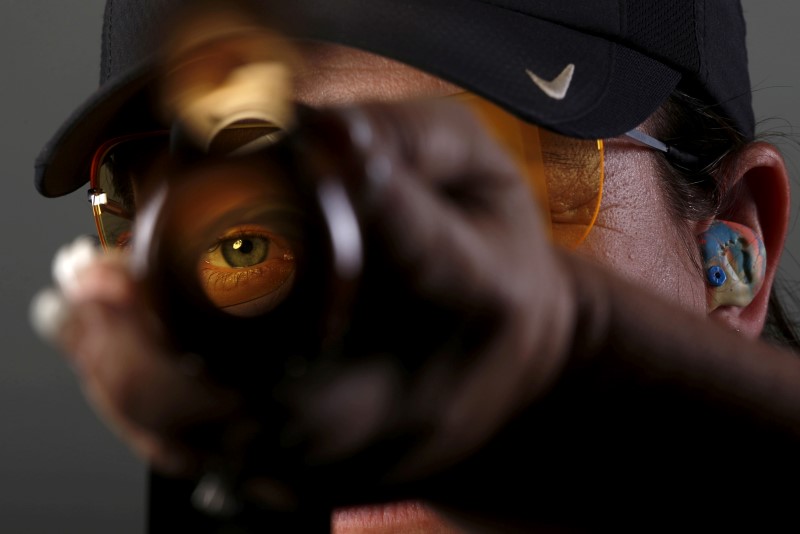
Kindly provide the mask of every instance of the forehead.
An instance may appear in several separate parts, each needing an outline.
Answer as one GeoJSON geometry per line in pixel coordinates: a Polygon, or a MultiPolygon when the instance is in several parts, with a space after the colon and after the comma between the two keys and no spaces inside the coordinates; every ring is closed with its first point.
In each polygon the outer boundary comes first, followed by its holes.
{"type": "Polygon", "coordinates": [[[295,97],[298,102],[312,106],[334,105],[373,100],[390,101],[429,96],[443,96],[462,91],[457,86],[405,64],[385,57],[342,45],[314,42],[299,42],[297,47],[301,56],[301,63],[295,75],[295,97]]]}

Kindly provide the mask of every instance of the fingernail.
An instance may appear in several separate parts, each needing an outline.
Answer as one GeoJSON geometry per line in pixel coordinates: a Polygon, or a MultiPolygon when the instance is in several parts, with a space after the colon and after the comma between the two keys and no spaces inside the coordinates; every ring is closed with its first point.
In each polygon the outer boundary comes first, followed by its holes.
{"type": "Polygon", "coordinates": [[[363,151],[370,149],[374,142],[374,132],[370,120],[361,108],[345,108],[338,111],[345,121],[351,141],[355,147],[363,151]]]}
{"type": "Polygon", "coordinates": [[[393,171],[393,166],[391,161],[387,156],[380,154],[369,157],[365,163],[365,173],[371,187],[371,191],[377,191],[384,187],[390,181],[393,171]]]}
{"type": "MultiPolygon", "coordinates": [[[[352,145],[360,154],[363,175],[348,173],[346,183],[351,186],[355,185],[359,190],[359,194],[365,194],[375,197],[390,180],[394,172],[391,158],[384,152],[385,146],[377,144],[375,127],[363,108],[353,107],[341,109],[336,111],[343,120],[352,145]]],[[[368,201],[375,198],[367,198],[368,201]]]]}
{"type": "Polygon", "coordinates": [[[58,290],[51,288],[47,288],[34,295],[29,310],[29,316],[32,327],[39,336],[50,343],[55,343],[61,331],[67,320],[69,312],[69,304],[62,294],[58,290]]]}
{"type": "Polygon", "coordinates": [[[71,243],[60,248],[56,254],[53,261],[52,272],[53,278],[61,289],[67,293],[71,292],[76,288],[79,273],[95,260],[100,255],[100,251],[93,240],[89,237],[81,236],[71,243]]]}

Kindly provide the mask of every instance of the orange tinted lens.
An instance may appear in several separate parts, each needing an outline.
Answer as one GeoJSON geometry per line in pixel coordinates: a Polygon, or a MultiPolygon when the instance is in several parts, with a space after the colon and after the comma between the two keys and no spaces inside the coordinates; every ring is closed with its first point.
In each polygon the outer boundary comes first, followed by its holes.
{"type": "Polygon", "coordinates": [[[96,223],[101,241],[106,249],[125,247],[132,238],[137,200],[164,177],[167,170],[174,181],[170,184],[165,226],[159,238],[169,240],[174,257],[188,256],[201,290],[213,305],[231,314],[247,316],[264,313],[281,302],[293,285],[296,253],[302,246],[299,234],[303,213],[287,191],[287,181],[279,169],[262,168],[267,161],[225,156],[245,156],[275,142],[281,132],[273,126],[263,123],[248,123],[227,128],[218,133],[205,148],[207,153],[224,157],[208,159],[207,165],[172,168],[165,166],[170,141],[166,132],[130,136],[108,143],[98,151],[92,169],[90,194],[96,223]]]}
{"type": "MultiPolygon", "coordinates": [[[[92,165],[90,198],[99,237],[104,248],[124,247],[128,243],[135,210],[132,181],[130,177],[130,170],[125,162],[126,157],[135,157],[133,150],[134,138],[122,139],[106,144],[98,152],[92,165]]],[[[148,143],[153,144],[152,138],[148,143]]]]}
{"type": "Polygon", "coordinates": [[[581,140],[560,135],[521,120],[488,101],[469,93],[463,93],[455,96],[478,114],[497,140],[507,148],[523,170],[542,212],[549,215],[546,220],[550,227],[553,240],[557,243],[574,248],[585,239],[595,222],[601,202],[604,173],[604,153],[602,140],[581,140]]]}
{"type": "MultiPolygon", "coordinates": [[[[101,242],[105,248],[125,247],[129,240],[136,209],[136,189],[148,181],[154,162],[167,151],[168,143],[168,132],[149,132],[120,138],[107,143],[98,150],[93,162],[91,176],[91,198],[96,225],[101,242]]],[[[241,155],[257,150],[275,142],[282,132],[271,124],[261,122],[236,125],[222,130],[211,140],[206,148],[209,153],[225,155],[241,155]]]]}

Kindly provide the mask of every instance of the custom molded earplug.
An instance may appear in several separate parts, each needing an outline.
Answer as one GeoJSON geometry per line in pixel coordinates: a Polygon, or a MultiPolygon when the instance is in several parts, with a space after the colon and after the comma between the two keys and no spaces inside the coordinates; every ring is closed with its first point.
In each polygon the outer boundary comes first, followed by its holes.
{"type": "Polygon", "coordinates": [[[708,294],[709,312],[721,306],[747,306],[762,287],[766,269],[766,254],[763,242],[752,229],[737,223],[717,220],[713,222],[709,228],[699,236],[698,240],[704,264],[704,271],[709,289],[708,294]]]}

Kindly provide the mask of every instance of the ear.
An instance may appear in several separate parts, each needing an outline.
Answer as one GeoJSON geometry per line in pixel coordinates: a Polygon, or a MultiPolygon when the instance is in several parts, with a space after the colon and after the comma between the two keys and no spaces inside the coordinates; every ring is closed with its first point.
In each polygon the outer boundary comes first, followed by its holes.
{"type": "Polygon", "coordinates": [[[764,282],[752,301],[746,306],[724,306],[717,308],[710,313],[711,317],[750,338],[756,338],[761,334],[767,314],[769,298],[787,233],[790,204],[790,189],[788,176],[783,159],[776,147],[761,141],[749,144],[734,155],[725,165],[727,185],[722,211],[717,218],[731,221],[747,226],[763,239],[766,252],[766,269],[764,282]]]}

